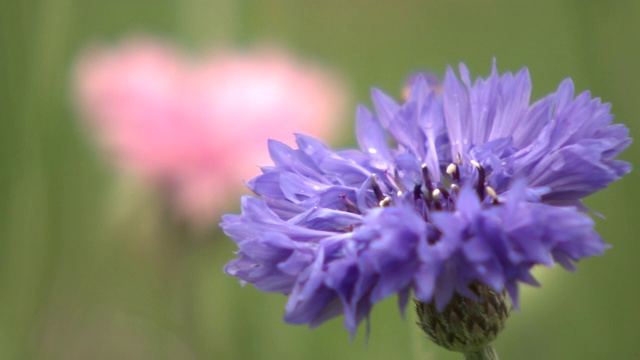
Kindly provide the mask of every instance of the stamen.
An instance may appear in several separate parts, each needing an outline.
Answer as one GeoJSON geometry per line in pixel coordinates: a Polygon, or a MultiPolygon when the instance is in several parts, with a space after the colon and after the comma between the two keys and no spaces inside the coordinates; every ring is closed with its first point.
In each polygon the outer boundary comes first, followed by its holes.
{"type": "Polygon", "coordinates": [[[388,171],[384,172],[385,176],[387,179],[392,185],[394,187],[401,190],[401,191],[405,191],[407,190],[403,185],[400,175],[397,169],[395,169],[392,177],[388,171]]]}
{"type": "Polygon", "coordinates": [[[421,185],[420,184],[416,184],[414,187],[413,192],[414,200],[416,200],[416,201],[420,199],[422,195],[421,185]]]}
{"type": "Polygon", "coordinates": [[[462,164],[462,160],[461,155],[462,154],[458,153],[457,152],[455,162],[458,164],[462,164]]]}
{"type": "Polygon", "coordinates": [[[348,212],[354,213],[356,214],[360,214],[359,208],[358,208],[356,204],[347,197],[346,194],[341,194],[340,193],[339,198],[342,199],[346,206],[348,212]]]}
{"type": "Polygon", "coordinates": [[[440,191],[444,199],[447,200],[450,198],[450,194],[444,187],[440,186],[436,189],[440,191]]]}
{"type": "Polygon", "coordinates": [[[456,184],[451,184],[451,188],[452,192],[454,192],[457,196],[460,192],[460,187],[456,184]]]}
{"type": "Polygon", "coordinates": [[[471,164],[475,167],[477,168],[478,174],[478,181],[476,185],[476,191],[478,195],[481,200],[484,198],[485,180],[485,172],[482,166],[477,161],[473,160],[471,160],[471,164]]]}
{"type": "Polygon", "coordinates": [[[436,189],[434,190],[433,190],[431,194],[432,194],[433,202],[436,210],[442,210],[442,204],[440,203],[441,197],[442,199],[442,194],[440,189],[436,189]]]}
{"type": "Polygon", "coordinates": [[[493,205],[497,205],[499,204],[499,200],[496,191],[490,186],[486,186],[486,188],[485,188],[488,195],[493,199],[492,203],[493,205]]]}
{"type": "Polygon", "coordinates": [[[459,183],[460,181],[460,173],[458,167],[455,163],[450,163],[452,164],[449,164],[446,170],[447,174],[448,174],[453,178],[454,182],[459,183]]]}
{"type": "Polygon", "coordinates": [[[378,201],[380,201],[384,200],[385,196],[382,191],[378,183],[376,174],[372,174],[372,188],[376,197],[378,201]]]}
{"type": "Polygon", "coordinates": [[[386,207],[390,205],[392,198],[388,196],[387,195],[384,199],[379,202],[379,206],[382,207],[386,207]]]}
{"type": "Polygon", "coordinates": [[[427,192],[431,194],[433,192],[433,188],[430,177],[429,172],[429,170],[426,164],[422,164],[421,167],[424,184],[425,188],[426,188],[427,192]]]}

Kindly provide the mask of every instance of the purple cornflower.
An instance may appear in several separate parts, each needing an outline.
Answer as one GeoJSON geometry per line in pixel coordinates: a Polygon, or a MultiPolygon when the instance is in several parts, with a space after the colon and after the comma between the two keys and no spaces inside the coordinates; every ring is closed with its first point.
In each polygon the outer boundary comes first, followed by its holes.
{"type": "Polygon", "coordinates": [[[491,76],[471,82],[466,66],[460,65],[460,81],[450,67],[441,84],[421,76],[413,77],[406,101],[400,104],[377,89],[372,94],[376,115],[363,106],[358,108],[356,129],[360,150],[333,151],[316,139],[296,134],[298,150],[271,139],[268,149],[275,165],[263,168],[263,174],[251,180],[248,185],[257,196],[242,197],[242,215],[224,215],[221,227],[239,245],[238,257],[225,267],[226,272],[265,291],[289,295],[284,317],[288,323],[316,325],[342,314],[345,328],[353,335],[362,319],[368,319],[373,304],[397,293],[401,310],[405,308],[411,293],[422,302],[434,302],[437,309],[442,311],[455,293],[471,298],[477,297],[468,287],[478,281],[498,292],[506,290],[517,308],[519,282],[537,285],[529,270],[536,264],[551,266],[555,262],[573,271],[573,263],[584,257],[602,254],[606,247],[581,203],[582,198],[602,188],[631,170],[630,164],[614,158],[631,143],[625,125],[613,124],[609,106],[585,92],[575,97],[572,80],[564,80],[555,92],[530,105],[531,84],[528,70],[499,75],[494,65],[491,76]]]}

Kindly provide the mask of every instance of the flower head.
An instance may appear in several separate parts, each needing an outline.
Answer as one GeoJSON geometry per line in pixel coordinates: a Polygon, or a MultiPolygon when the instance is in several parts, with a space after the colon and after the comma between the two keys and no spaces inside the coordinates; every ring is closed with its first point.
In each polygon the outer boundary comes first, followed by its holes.
{"type": "Polygon", "coordinates": [[[529,271],[537,264],[549,266],[556,262],[569,269],[581,258],[601,254],[607,246],[593,228],[593,221],[584,213],[581,198],[602,188],[631,170],[630,164],[614,159],[630,142],[624,125],[612,125],[608,106],[584,93],[575,97],[571,80],[565,80],[555,92],[530,105],[531,82],[527,70],[499,75],[495,67],[489,77],[471,82],[466,67],[460,66],[460,80],[450,68],[441,84],[421,76],[413,77],[405,103],[399,103],[377,89],[372,92],[375,114],[364,107],[358,108],[356,129],[360,150],[332,151],[320,141],[297,134],[297,150],[276,141],[270,141],[269,148],[274,165],[262,168],[263,174],[250,181],[249,186],[258,197],[247,196],[242,199],[242,215],[224,215],[221,227],[239,245],[239,257],[228,264],[224,271],[265,291],[289,294],[284,318],[288,323],[316,325],[341,314],[346,328],[353,334],[362,320],[367,319],[374,303],[397,293],[401,310],[406,306],[411,292],[422,302],[432,302],[441,311],[456,293],[473,299],[478,297],[469,287],[477,281],[499,292],[506,290],[518,307],[518,283],[538,284],[529,271]]]}
{"type": "Polygon", "coordinates": [[[133,38],[115,47],[97,47],[83,53],[76,69],[75,85],[78,105],[93,134],[119,167],[166,193],[178,213],[195,222],[208,221],[219,212],[230,194],[238,192],[243,179],[249,179],[259,172],[255,165],[268,159],[264,146],[265,137],[284,137],[297,128],[324,139],[337,130],[345,103],[345,90],[336,77],[321,69],[304,63],[279,50],[268,48],[244,52],[224,50],[196,58],[190,58],[170,45],[156,40],[133,38]],[[228,155],[233,148],[233,156],[228,155]]]}

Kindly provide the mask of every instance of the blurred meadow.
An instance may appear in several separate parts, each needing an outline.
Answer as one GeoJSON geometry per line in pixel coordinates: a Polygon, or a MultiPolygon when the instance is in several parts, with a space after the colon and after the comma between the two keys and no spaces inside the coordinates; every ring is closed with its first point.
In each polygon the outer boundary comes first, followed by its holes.
{"type": "MultiPolygon", "coordinates": [[[[339,317],[313,330],[283,323],[285,297],[260,292],[222,273],[222,266],[233,258],[234,244],[221,233],[214,218],[209,229],[192,232],[164,220],[163,207],[152,195],[128,184],[94,145],[74,106],[72,86],[73,67],[84,48],[94,44],[116,45],[131,35],[150,35],[197,54],[219,46],[246,47],[272,44],[336,72],[351,91],[347,113],[331,143],[338,147],[354,146],[353,115],[356,103],[370,104],[369,91],[372,85],[399,96],[406,76],[417,69],[443,74],[447,64],[467,63],[474,77],[487,75],[494,56],[500,71],[516,71],[527,65],[533,80],[533,100],[554,90],[563,78],[572,77],[579,92],[586,90],[610,103],[617,122],[626,123],[633,138],[640,130],[639,100],[640,67],[640,1],[505,1],[399,1],[187,0],[183,1],[5,0],[0,2],[0,122],[2,138],[0,149],[0,359],[461,359],[462,355],[447,353],[429,342],[418,331],[411,308],[402,320],[393,297],[374,307],[368,342],[364,325],[352,342],[339,317]]],[[[640,359],[637,338],[640,333],[640,243],[634,236],[640,233],[640,221],[634,220],[640,205],[640,173],[636,171],[585,201],[588,206],[605,217],[597,220],[597,230],[613,247],[604,255],[579,264],[576,274],[558,268],[538,271],[541,289],[523,288],[520,312],[513,313],[495,346],[502,359],[640,359]]],[[[621,157],[635,165],[640,157],[636,142],[621,157]]],[[[223,213],[238,211],[239,196],[232,198],[223,213]]],[[[229,148],[226,153],[232,158],[237,149],[229,148]]]]}

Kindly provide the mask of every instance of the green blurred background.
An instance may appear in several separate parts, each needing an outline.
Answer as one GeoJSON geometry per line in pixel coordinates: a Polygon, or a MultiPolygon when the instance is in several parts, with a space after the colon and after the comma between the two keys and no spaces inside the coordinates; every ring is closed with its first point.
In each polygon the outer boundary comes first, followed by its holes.
{"type": "MultiPolygon", "coordinates": [[[[129,195],[81,131],[71,105],[69,79],[71,64],[85,44],[97,40],[117,41],[134,32],[164,37],[197,51],[219,44],[249,45],[268,39],[338,70],[352,86],[354,102],[369,104],[369,88],[373,85],[398,94],[406,74],[420,68],[442,73],[447,65],[464,61],[476,76],[488,74],[492,57],[496,57],[501,71],[530,67],[535,99],[553,90],[565,76],[573,78],[579,91],[587,89],[612,105],[617,121],[628,125],[633,135],[639,133],[638,102],[640,78],[640,1],[383,1],[201,0],[173,1],[105,1],[92,0],[4,1],[0,2],[0,149],[0,359],[461,359],[459,355],[440,351],[417,332],[412,311],[402,320],[392,298],[375,307],[371,321],[371,335],[366,346],[363,327],[352,343],[339,318],[313,330],[281,322],[286,297],[261,293],[221,273],[222,266],[232,258],[233,244],[218,231],[179,249],[170,266],[159,266],[152,247],[170,242],[171,234],[157,230],[156,213],[121,204],[129,195]],[[148,238],[147,243],[138,246],[139,238],[148,238]]],[[[587,205],[607,217],[597,220],[597,229],[614,247],[604,256],[582,262],[576,275],[557,268],[539,272],[543,288],[524,288],[520,312],[514,313],[495,345],[502,359],[640,359],[640,276],[637,209],[640,198],[638,171],[586,201],[587,205]]],[[[353,142],[350,122],[336,145],[347,146],[353,142]]],[[[639,150],[634,143],[622,158],[636,164],[639,150]]]]}

